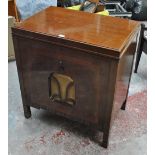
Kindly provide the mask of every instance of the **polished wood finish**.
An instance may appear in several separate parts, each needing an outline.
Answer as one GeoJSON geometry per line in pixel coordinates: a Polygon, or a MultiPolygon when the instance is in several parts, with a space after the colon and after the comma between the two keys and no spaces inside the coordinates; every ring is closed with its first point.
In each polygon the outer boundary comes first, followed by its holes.
{"type": "Polygon", "coordinates": [[[51,7],[43,11],[24,21],[19,25],[18,29],[22,29],[26,31],[39,33],[44,34],[48,36],[59,37],[59,35],[64,35],[66,40],[81,43],[81,41],[85,45],[89,44],[89,45],[94,47],[94,46],[98,48],[97,52],[103,54],[114,56],[118,56],[119,57],[123,51],[123,50],[133,35],[137,31],[137,27],[138,23],[136,21],[132,21],[127,19],[123,19],[112,17],[106,16],[102,16],[95,14],[88,13],[84,13],[80,11],[75,11],[67,9],[54,7],[51,7]],[[106,48],[107,50],[103,50],[103,48],[106,48]]]}
{"type": "Polygon", "coordinates": [[[8,1],[8,15],[10,16],[14,16],[14,18],[16,14],[15,13],[15,5],[13,0],[12,1],[8,1]]]}
{"type": "Polygon", "coordinates": [[[16,21],[16,22],[20,22],[19,21],[18,13],[16,5],[16,0],[9,0],[8,3],[8,15],[11,16],[15,17],[16,21]]]}
{"type": "Polygon", "coordinates": [[[125,109],[125,102],[127,99],[128,91],[132,69],[133,59],[136,47],[136,43],[135,38],[139,30],[139,25],[137,22],[129,20],[103,16],[82,12],[53,7],[50,7],[45,10],[31,17],[12,29],[15,51],[18,72],[22,96],[25,116],[28,119],[31,115],[30,107],[43,108],[72,120],[78,121],[100,130],[104,133],[102,145],[106,148],[108,144],[109,130],[119,108],[125,109]],[[56,102],[50,99],[48,79],[52,73],[63,74],[72,78],[75,84],[75,105],[70,106],[56,102]]]}

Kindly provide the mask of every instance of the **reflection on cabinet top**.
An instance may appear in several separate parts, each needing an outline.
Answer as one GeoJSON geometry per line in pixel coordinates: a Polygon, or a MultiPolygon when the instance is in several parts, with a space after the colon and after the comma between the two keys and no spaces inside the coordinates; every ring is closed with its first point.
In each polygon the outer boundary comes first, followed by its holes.
{"type": "Polygon", "coordinates": [[[127,19],[123,19],[116,17],[104,16],[80,11],[76,11],[62,8],[54,7],[50,7],[46,9],[25,20],[15,28],[16,30],[20,29],[31,32],[34,32],[38,34],[42,34],[47,36],[51,36],[80,43],[105,49],[109,49],[120,55],[123,50],[128,43],[139,29],[139,23],[135,21],[127,19]]]}

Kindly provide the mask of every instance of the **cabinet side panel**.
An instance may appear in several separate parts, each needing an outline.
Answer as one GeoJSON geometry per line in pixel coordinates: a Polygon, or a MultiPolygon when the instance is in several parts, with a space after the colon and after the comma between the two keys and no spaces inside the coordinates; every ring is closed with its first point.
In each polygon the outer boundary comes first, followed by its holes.
{"type": "Polygon", "coordinates": [[[116,84],[115,89],[115,96],[113,106],[112,119],[113,121],[116,116],[116,115],[120,109],[123,103],[127,99],[129,86],[130,85],[130,81],[132,73],[132,68],[133,64],[134,56],[136,49],[136,43],[135,38],[131,43],[126,50],[126,51],[122,57],[121,58],[118,65],[117,76],[116,84]]]}

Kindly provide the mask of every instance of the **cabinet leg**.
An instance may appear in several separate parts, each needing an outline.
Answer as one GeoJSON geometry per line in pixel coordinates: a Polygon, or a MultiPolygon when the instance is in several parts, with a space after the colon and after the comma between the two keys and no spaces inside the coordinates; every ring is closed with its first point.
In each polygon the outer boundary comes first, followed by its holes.
{"type": "Polygon", "coordinates": [[[126,98],[121,107],[122,110],[125,110],[126,106],[126,98]]]}
{"type": "Polygon", "coordinates": [[[105,148],[109,147],[108,146],[109,133],[109,130],[103,133],[103,137],[102,146],[105,148]]]}
{"type": "Polygon", "coordinates": [[[23,104],[24,114],[25,118],[27,118],[27,119],[31,117],[31,111],[30,106],[23,104]]]}
{"type": "Polygon", "coordinates": [[[104,148],[107,148],[109,143],[109,139],[110,125],[110,119],[109,117],[109,121],[106,122],[104,126],[103,134],[103,138],[102,145],[104,148]]]}

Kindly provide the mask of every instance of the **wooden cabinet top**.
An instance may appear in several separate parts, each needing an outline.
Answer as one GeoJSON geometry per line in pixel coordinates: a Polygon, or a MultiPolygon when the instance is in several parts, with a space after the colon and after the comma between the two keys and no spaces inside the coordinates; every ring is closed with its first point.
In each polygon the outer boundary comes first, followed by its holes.
{"type": "Polygon", "coordinates": [[[27,19],[17,26],[16,25],[16,29],[18,29],[37,33],[38,34],[42,34],[48,36],[52,36],[58,38],[62,38],[66,40],[69,40],[80,43],[101,48],[105,48],[110,50],[116,53],[120,54],[128,43],[133,37],[136,33],[139,28],[139,23],[135,21],[126,19],[122,19],[117,17],[103,16],[95,14],[83,12],[81,11],[75,11],[67,9],[55,7],[50,7],[42,11],[27,19]]]}

